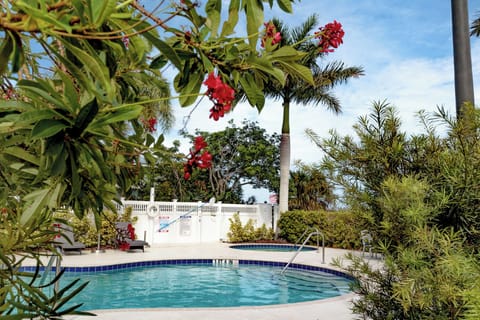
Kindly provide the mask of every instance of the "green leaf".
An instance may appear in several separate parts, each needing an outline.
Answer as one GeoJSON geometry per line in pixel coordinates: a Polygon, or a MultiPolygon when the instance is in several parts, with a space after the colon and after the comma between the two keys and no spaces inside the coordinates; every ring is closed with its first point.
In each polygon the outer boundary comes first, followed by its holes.
{"type": "Polygon", "coordinates": [[[58,120],[48,119],[47,119],[39,121],[33,128],[31,134],[33,139],[40,139],[50,137],[56,134],[62,130],[68,127],[64,122],[58,120]]]}
{"type": "Polygon", "coordinates": [[[143,109],[143,105],[129,105],[117,107],[112,111],[108,113],[96,118],[86,130],[92,130],[103,129],[105,125],[108,125],[113,123],[131,120],[137,118],[140,114],[143,109]]]}
{"type": "Polygon", "coordinates": [[[225,37],[232,34],[236,25],[238,22],[238,15],[240,7],[240,0],[231,0],[230,2],[228,19],[224,22],[221,33],[221,37],[225,37]]]}
{"type": "Polygon", "coordinates": [[[99,110],[98,102],[96,98],[85,105],[80,111],[78,115],[75,120],[71,133],[72,138],[76,138],[79,137],[93,120],[97,114],[99,110]]]}
{"type": "Polygon", "coordinates": [[[69,50],[76,58],[82,62],[84,68],[88,70],[94,78],[102,84],[102,88],[107,92],[108,97],[113,97],[113,90],[111,86],[110,80],[110,76],[108,67],[104,64],[100,58],[90,46],[86,43],[83,44],[87,49],[77,47],[73,45],[68,41],[62,39],[62,42],[67,50],[69,50]]]}
{"type": "Polygon", "coordinates": [[[11,36],[14,42],[13,45],[12,63],[11,72],[14,73],[18,72],[25,62],[25,54],[23,48],[22,41],[19,35],[16,33],[11,32],[11,36]]]}
{"type": "Polygon", "coordinates": [[[64,30],[68,33],[72,33],[72,27],[69,25],[61,22],[61,20],[54,16],[49,14],[46,10],[40,10],[33,6],[28,5],[25,1],[16,1],[15,4],[18,8],[24,10],[22,11],[28,12],[28,15],[38,20],[38,23],[45,33],[48,33],[49,30],[54,29],[52,26],[56,27],[57,29],[64,30]]]}
{"type": "Polygon", "coordinates": [[[149,41],[164,55],[168,58],[177,69],[181,70],[182,68],[182,63],[180,59],[175,51],[172,47],[162,40],[148,32],[147,32],[142,35],[149,41]]]}
{"type": "Polygon", "coordinates": [[[5,154],[7,154],[26,161],[38,166],[40,164],[39,160],[37,156],[33,155],[24,149],[17,146],[12,146],[1,151],[5,154]]]}
{"type": "Polygon", "coordinates": [[[90,10],[91,15],[90,18],[91,21],[95,26],[100,27],[115,9],[116,4],[117,0],[104,0],[100,1],[96,0],[90,0],[88,7],[90,10]]]}
{"type": "Polygon", "coordinates": [[[279,69],[274,67],[271,62],[264,58],[259,58],[252,56],[246,61],[254,68],[260,70],[278,80],[282,87],[285,83],[285,76],[283,72],[279,69]]]}
{"type": "Polygon", "coordinates": [[[263,3],[259,0],[245,0],[245,8],[247,20],[247,30],[249,37],[250,48],[253,50],[256,48],[258,40],[258,34],[260,26],[263,24],[264,20],[263,3]]]}
{"type": "Polygon", "coordinates": [[[81,190],[81,180],[78,171],[78,167],[76,162],[77,160],[72,150],[70,148],[68,151],[70,155],[69,159],[70,161],[71,181],[71,197],[76,197],[80,194],[81,190]]]}
{"type": "Polygon", "coordinates": [[[48,171],[51,176],[62,176],[65,174],[67,166],[66,167],[66,162],[68,155],[67,151],[64,144],[62,144],[61,147],[60,152],[59,152],[53,156],[53,163],[48,167],[49,171],[48,171]]]}
{"type": "Polygon", "coordinates": [[[281,9],[286,12],[288,13],[292,13],[293,11],[292,4],[292,0],[277,0],[277,2],[280,8],[281,9]]]}
{"type": "Polygon", "coordinates": [[[217,38],[218,28],[220,23],[221,13],[221,0],[208,0],[205,6],[205,10],[207,14],[207,19],[206,24],[210,29],[211,33],[211,37],[215,38],[216,36],[217,38]]]}
{"type": "Polygon", "coordinates": [[[253,77],[249,74],[248,74],[243,77],[240,78],[239,81],[242,87],[245,92],[247,99],[252,106],[256,106],[260,113],[264,105],[265,100],[263,92],[261,91],[259,87],[255,82],[253,77]]]}
{"type": "Polygon", "coordinates": [[[149,66],[149,68],[154,69],[159,69],[165,66],[168,62],[168,61],[164,55],[162,54],[160,54],[153,59],[149,66]]]}
{"type": "Polygon", "coordinates": [[[301,53],[290,46],[283,46],[276,50],[272,51],[270,55],[266,57],[270,60],[281,58],[285,59],[286,58],[293,58],[297,60],[304,56],[306,54],[301,53]]]}
{"type": "Polygon", "coordinates": [[[21,215],[20,221],[21,225],[26,225],[32,217],[39,214],[45,207],[45,206],[49,201],[50,188],[42,189],[34,191],[24,197],[25,201],[27,202],[21,215]]]}
{"type": "Polygon", "coordinates": [[[188,78],[188,82],[186,86],[182,88],[180,94],[179,101],[182,107],[190,105],[194,103],[198,97],[199,91],[203,81],[203,74],[197,73],[190,73],[188,78]]]}
{"type": "Polygon", "coordinates": [[[26,91],[26,95],[32,99],[40,97],[44,99],[56,107],[60,109],[70,111],[70,107],[68,107],[62,100],[58,100],[59,96],[56,90],[48,83],[44,81],[40,82],[41,81],[25,80],[20,80],[17,85],[26,91]]]}
{"type": "Polygon", "coordinates": [[[7,69],[11,53],[13,52],[14,41],[10,35],[10,32],[6,32],[5,37],[0,48],[0,75],[4,74],[7,69]]]}
{"type": "Polygon", "coordinates": [[[99,99],[103,98],[103,94],[99,93],[97,88],[95,85],[82,69],[78,68],[74,63],[55,50],[55,48],[51,46],[46,43],[43,44],[48,47],[51,52],[56,55],[60,62],[64,64],[75,79],[84,87],[85,91],[89,92],[96,95],[99,99]]]}
{"type": "Polygon", "coordinates": [[[311,85],[314,86],[315,84],[311,70],[307,67],[297,63],[289,62],[285,62],[280,60],[276,62],[280,64],[281,64],[282,68],[284,68],[291,76],[299,78],[311,85]]]}
{"type": "Polygon", "coordinates": [[[15,122],[3,122],[1,123],[0,124],[0,134],[10,133],[16,130],[16,126],[15,122]]]}
{"type": "Polygon", "coordinates": [[[73,83],[72,78],[63,72],[58,71],[58,73],[61,77],[64,90],[63,94],[68,103],[70,109],[74,114],[79,108],[80,110],[79,97],[77,91],[73,83]]]}

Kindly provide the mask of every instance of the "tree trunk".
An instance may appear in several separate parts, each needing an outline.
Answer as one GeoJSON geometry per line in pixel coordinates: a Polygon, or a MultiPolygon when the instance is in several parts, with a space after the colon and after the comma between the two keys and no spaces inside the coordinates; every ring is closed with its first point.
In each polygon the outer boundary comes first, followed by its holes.
{"type": "Polygon", "coordinates": [[[279,210],[280,214],[284,212],[288,211],[288,201],[289,187],[290,165],[290,140],[289,117],[289,101],[284,101],[283,108],[284,108],[282,130],[281,140],[280,147],[280,180],[279,203],[279,210]]]}
{"type": "Polygon", "coordinates": [[[452,20],[453,42],[454,65],[455,81],[456,110],[457,118],[461,116],[461,110],[464,103],[474,103],[473,81],[469,32],[468,9],[468,0],[451,0],[452,20]]]}

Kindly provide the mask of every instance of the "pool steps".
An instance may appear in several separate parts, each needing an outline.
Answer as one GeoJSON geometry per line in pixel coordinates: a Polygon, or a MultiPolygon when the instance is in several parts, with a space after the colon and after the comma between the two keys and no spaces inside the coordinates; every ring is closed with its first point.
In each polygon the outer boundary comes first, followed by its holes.
{"type": "Polygon", "coordinates": [[[239,260],[237,259],[212,259],[212,265],[217,266],[224,266],[228,265],[237,266],[239,265],[239,260]]]}

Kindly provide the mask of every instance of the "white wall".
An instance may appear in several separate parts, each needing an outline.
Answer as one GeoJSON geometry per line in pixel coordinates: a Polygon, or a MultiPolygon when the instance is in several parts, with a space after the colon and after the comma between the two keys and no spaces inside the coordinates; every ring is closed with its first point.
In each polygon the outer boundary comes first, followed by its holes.
{"type": "Polygon", "coordinates": [[[272,208],[274,212],[274,231],[278,220],[278,207],[267,204],[244,205],[215,203],[199,203],[144,201],[122,201],[123,205],[118,209],[121,213],[125,207],[132,207],[132,216],[139,218],[134,226],[138,239],[144,239],[150,244],[181,243],[196,243],[215,242],[226,240],[230,227],[230,220],[237,211],[244,226],[250,218],[254,221],[254,226],[258,228],[265,224],[267,228],[272,228],[272,208]]]}

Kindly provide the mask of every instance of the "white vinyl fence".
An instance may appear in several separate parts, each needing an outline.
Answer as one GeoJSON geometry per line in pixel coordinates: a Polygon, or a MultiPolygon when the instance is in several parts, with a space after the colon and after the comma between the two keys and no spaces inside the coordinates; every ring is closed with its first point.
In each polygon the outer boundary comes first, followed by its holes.
{"type": "Polygon", "coordinates": [[[230,229],[230,220],[237,211],[243,226],[252,218],[255,228],[261,227],[264,223],[266,227],[275,229],[278,219],[278,206],[269,204],[241,205],[237,204],[207,203],[178,202],[140,201],[123,201],[119,208],[120,213],[127,207],[132,207],[132,215],[138,219],[134,226],[138,239],[146,240],[149,244],[192,243],[215,242],[228,240],[227,234],[230,229]]]}

